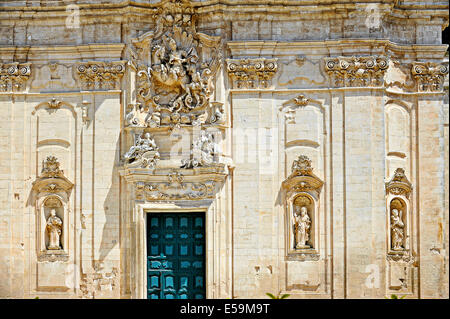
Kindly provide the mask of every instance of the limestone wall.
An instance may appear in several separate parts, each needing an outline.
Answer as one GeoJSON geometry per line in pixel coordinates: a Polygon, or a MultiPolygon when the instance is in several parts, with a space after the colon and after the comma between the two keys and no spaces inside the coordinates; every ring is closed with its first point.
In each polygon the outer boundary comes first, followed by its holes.
{"type": "Polygon", "coordinates": [[[265,293],[290,293],[292,298],[382,298],[393,293],[411,298],[448,298],[448,64],[447,45],[442,45],[441,30],[448,25],[448,6],[436,1],[374,1],[368,4],[351,1],[318,1],[316,5],[294,1],[252,3],[211,1],[184,2],[178,9],[171,1],[136,1],[132,2],[84,0],[69,8],[73,1],[5,1],[0,6],[0,106],[3,116],[0,126],[0,298],[145,298],[146,213],[161,211],[205,211],[207,223],[207,298],[265,298],[265,293]],[[155,64],[153,52],[161,25],[155,17],[177,11],[187,14],[196,28],[195,33],[184,22],[179,25],[195,35],[198,58],[219,66],[208,85],[208,116],[216,115],[215,121],[199,117],[200,127],[219,136],[213,162],[194,168],[181,168],[181,159],[189,158],[198,127],[185,118],[177,122],[172,118],[154,120],[148,108],[142,74],[155,64]],[[123,155],[136,145],[135,134],[150,132],[161,156],[142,166],[129,165],[123,155]],[[296,198],[308,207],[310,222],[307,245],[297,248],[293,225],[296,198]],[[46,249],[45,222],[52,207],[64,224],[59,253],[46,249]],[[403,235],[401,249],[393,249],[392,209],[402,209],[403,235]],[[56,156],[60,168],[49,168],[56,181],[48,183],[49,156],[56,156]],[[186,137],[188,148],[173,152],[186,137]],[[308,164],[306,171],[292,166],[308,164]],[[165,192],[153,192],[162,184],[165,192]],[[47,198],[60,198],[51,205],[47,198]]]}

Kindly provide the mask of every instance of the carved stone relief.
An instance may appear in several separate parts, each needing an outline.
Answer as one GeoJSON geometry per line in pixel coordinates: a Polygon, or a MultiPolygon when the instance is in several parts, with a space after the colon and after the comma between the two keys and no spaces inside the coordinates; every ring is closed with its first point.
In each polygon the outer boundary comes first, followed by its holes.
{"type": "Polygon", "coordinates": [[[214,123],[217,119],[212,108],[211,99],[214,89],[215,76],[220,66],[222,57],[219,50],[220,44],[220,37],[209,36],[196,31],[194,10],[188,1],[180,2],[167,2],[160,8],[156,16],[156,30],[148,32],[133,42],[142,57],[148,56],[144,64],[138,64],[137,80],[137,99],[141,106],[134,108],[132,112],[127,115],[128,121],[132,126],[151,127],[189,125],[198,125],[204,123],[214,123]],[[146,113],[145,117],[139,116],[138,113],[146,113]]]}
{"type": "Polygon", "coordinates": [[[182,160],[182,168],[192,168],[200,166],[207,166],[213,164],[217,146],[214,140],[214,135],[210,132],[202,130],[199,135],[194,141],[192,145],[190,157],[192,157],[188,160],[182,160]]]}
{"type": "Polygon", "coordinates": [[[326,72],[330,78],[330,85],[336,87],[364,87],[383,86],[385,73],[389,66],[387,58],[380,56],[366,56],[362,57],[344,57],[326,58],[324,59],[326,72]]]}
{"type": "Polygon", "coordinates": [[[126,162],[125,166],[130,167],[154,168],[158,159],[161,157],[158,151],[155,140],[152,138],[150,133],[147,132],[143,134],[134,134],[134,145],[130,148],[128,152],[124,154],[124,158],[126,162]]]}
{"type": "Polygon", "coordinates": [[[277,70],[277,59],[258,58],[256,59],[227,59],[227,70],[233,84],[233,87],[239,89],[250,89],[267,88],[271,85],[271,81],[277,70]]]}
{"type": "Polygon", "coordinates": [[[5,92],[14,92],[24,90],[27,82],[31,74],[31,63],[22,63],[15,62],[11,63],[0,63],[0,91],[5,92]]]}
{"type": "Polygon", "coordinates": [[[116,90],[120,88],[120,82],[125,72],[125,65],[126,61],[115,61],[111,62],[93,61],[87,62],[80,62],[75,65],[75,77],[81,90],[116,90]]]}

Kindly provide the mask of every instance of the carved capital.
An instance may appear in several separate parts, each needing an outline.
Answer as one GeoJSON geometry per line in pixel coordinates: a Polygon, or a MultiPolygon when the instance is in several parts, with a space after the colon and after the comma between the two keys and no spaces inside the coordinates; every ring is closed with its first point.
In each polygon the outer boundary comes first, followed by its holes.
{"type": "Polygon", "coordinates": [[[233,87],[240,89],[250,89],[267,88],[271,85],[271,81],[277,70],[277,59],[255,58],[257,59],[227,59],[227,71],[233,83],[233,87]]]}
{"type": "Polygon", "coordinates": [[[330,79],[330,85],[336,87],[366,87],[383,86],[385,72],[389,66],[387,58],[382,56],[365,56],[363,57],[344,57],[324,58],[325,70],[330,79]]]}
{"type": "Polygon", "coordinates": [[[77,79],[79,86],[82,90],[112,90],[120,88],[120,81],[124,74],[126,61],[115,61],[111,62],[93,61],[81,62],[75,65],[75,78],[77,79]]]}
{"type": "Polygon", "coordinates": [[[22,63],[14,62],[12,63],[5,63],[7,64],[0,63],[0,92],[15,92],[20,91],[25,89],[26,82],[27,82],[31,74],[31,63],[22,63]]]}
{"type": "Polygon", "coordinates": [[[416,87],[419,92],[432,91],[430,92],[442,91],[445,77],[449,71],[448,65],[444,64],[429,62],[414,62],[411,69],[411,74],[415,81],[416,87]]]}

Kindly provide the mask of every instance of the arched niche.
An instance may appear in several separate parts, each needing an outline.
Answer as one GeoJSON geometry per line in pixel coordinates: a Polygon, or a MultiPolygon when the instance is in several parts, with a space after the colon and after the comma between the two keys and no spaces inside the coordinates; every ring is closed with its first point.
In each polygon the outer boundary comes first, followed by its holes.
{"type": "Polygon", "coordinates": [[[319,260],[319,199],[320,193],[323,183],[319,178],[312,173],[311,160],[304,155],[300,155],[297,160],[293,160],[292,173],[282,184],[284,191],[286,231],[286,255],[288,259],[301,260],[319,260]]]}
{"type": "Polygon", "coordinates": [[[33,183],[31,201],[34,204],[36,213],[36,240],[38,261],[67,261],[69,256],[69,240],[70,236],[69,221],[69,214],[70,210],[69,199],[73,185],[64,175],[62,170],[60,170],[58,160],[53,156],[48,156],[44,162],[41,174],[33,183]]]}
{"type": "Polygon", "coordinates": [[[412,219],[412,214],[410,198],[412,190],[412,186],[406,176],[403,168],[397,168],[394,173],[392,178],[386,183],[386,205],[387,227],[387,251],[389,259],[397,260],[399,259],[406,260],[410,260],[411,223],[412,219]]]}

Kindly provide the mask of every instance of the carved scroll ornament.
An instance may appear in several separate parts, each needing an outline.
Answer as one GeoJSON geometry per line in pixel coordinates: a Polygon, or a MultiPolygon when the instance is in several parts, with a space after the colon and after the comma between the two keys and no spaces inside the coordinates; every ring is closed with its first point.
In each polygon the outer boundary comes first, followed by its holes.
{"type": "Polygon", "coordinates": [[[405,172],[403,168],[397,168],[394,173],[392,179],[385,184],[386,192],[388,194],[398,195],[402,195],[406,197],[407,198],[409,198],[412,190],[412,185],[407,178],[405,174],[405,172]]]}
{"type": "Polygon", "coordinates": [[[269,88],[271,81],[277,70],[277,59],[256,58],[258,59],[227,59],[227,71],[235,87],[239,89],[246,89],[269,88]]]}
{"type": "Polygon", "coordinates": [[[382,86],[384,82],[384,75],[389,65],[387,58],[380,56],[365,56],[363,57],[345,57],[325,58],[325,70],[329,76],[331,81],[331,85],[337,87],[365,87],[382,86]]]}
{"type": "Polygon", "coordinates": [[[31,63],[22,63],[14,62],[12,63],[0,63],[0,92],[8,92],[19,91],[24,89],[26,83],[30,77],[31,73],[31,63]]]}
{"type": "Polygon", "coordinates": [[[76,64],[75,69],[75,77],[78,81],[79,85],[82,90],[114,90],[120,88],[120,81],[124,74],[125,70],[125,61],[102,62],[103,61],[91,61],[87,62],[81,62],[76,64]]]}
{"type": "Polygon", "coordinates": [[[449,71],[448,65],[430,62],[415,62],[412,66],[411,73],[416,83],[418,91],[442,91],[445,77],[449,71]]]}

